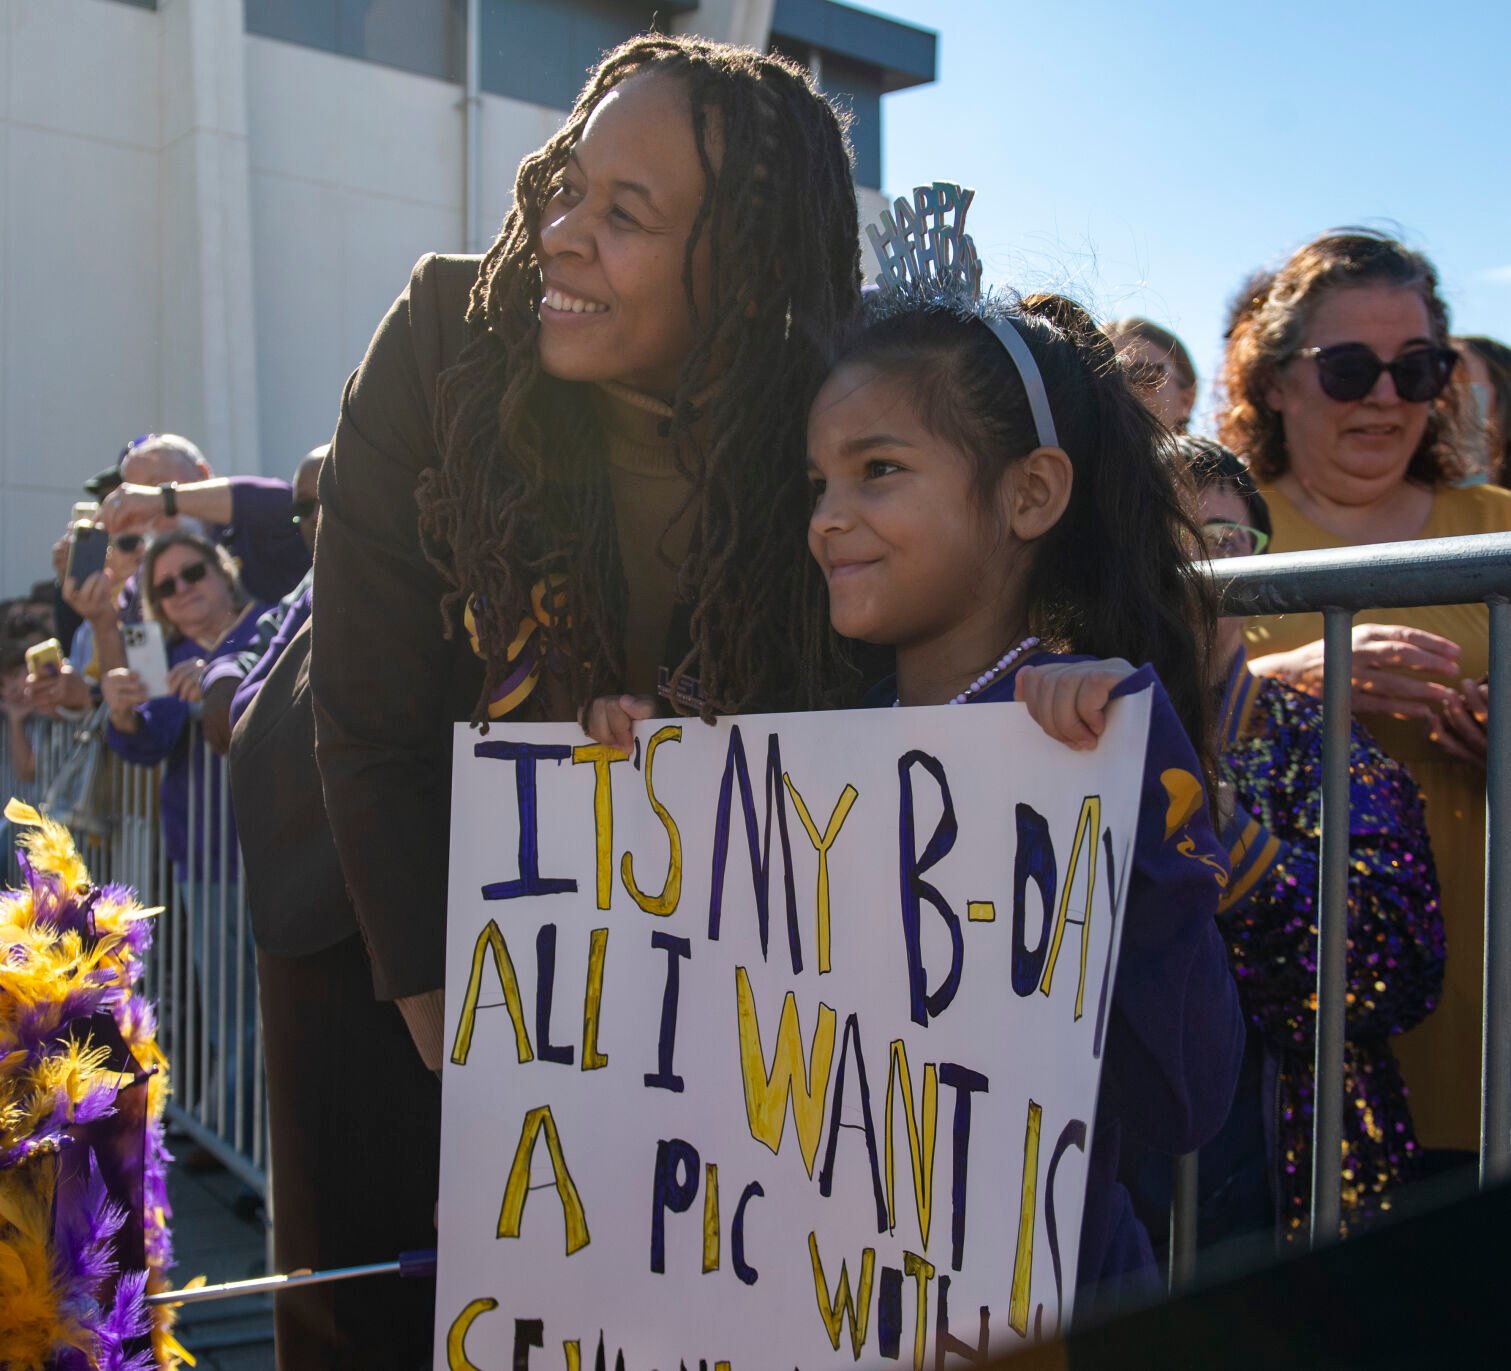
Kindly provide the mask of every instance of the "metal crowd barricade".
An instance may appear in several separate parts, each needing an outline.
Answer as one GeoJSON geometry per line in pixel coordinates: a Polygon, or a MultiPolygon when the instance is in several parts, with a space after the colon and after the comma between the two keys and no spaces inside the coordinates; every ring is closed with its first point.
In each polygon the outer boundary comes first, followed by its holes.
{"type": "MultiPolygon", "coordinates": [[[[157,798],[160,769],[129,764],[105,748],[100,763],[102,773],[91,792],[103,823],[75,825],[75,838],[95,880],[133,886],[144,906],[162,906],[144,976],[145,992],[158,1009],[158,1042],[170,1062],[172,1093],[167,1108],[170,1123],[217,1158],[265,1201],[269,1190],[266,1093],[254,964],[244,885],[238,880],[214,879],[199,850],[209,822],[196,820],[213,788],[217,793],[209,807],[218,852],[229,851],[231,806],[225,766],[215,767],[208,756],[189,776],[189,880],[178,880],[164,846],[157,798]]],[[[38,773],[31,784],[22,784],[14,771],[3,729],[0,734],[0,806],[13,794],[39,805],[77,747],[82,721],[43,721],[32,733],[38,773]]],[[[12,833],[3,856],[8,884],[17,878],[12,833]]],[[[190,723],[190,757],[200,725],[190,723]]]]}
{"type": "MultiPolygon", "coordinates": [[[[1511,534],[1488,534],[1226,560],[1212,567],[1226,615],[1320,612],[1324,615],[1323,780],[1319,907],[1311,1235],[1312,1246],[1336,1240],[1340,1231],[1347,925],[1351,632],[1354,615],[1368,610],[1482,602],[1489,606],[1490,694],[1487,772],[1480,1186],[1511,1177],[1511,842],[1511,534]]],[[[1177,1285],[1193,1270],[1196,1196],[1194,1157],[1180,1159],[1172,1226],[1171,1272],[1177,1285]]]]}
{"type": "MultiPolygon", "coordinates": [[[[1489,606],[1490,711],[1487,773],[1480,1185],[1511,1178],[1511,754],[1511,533],[1486,535],[1225,560],[1212,569],[1226,615],[1321,612],[1324,618],[1324,761],[1320,874],[1311,1236],[1313,1246],[1336,1240],[1340,1233],[1347,922],[1351,627],[1355,614],[1376,609],[1483,602],[1489,606]]],[[[159,1039],[175,1072],[171,1118],[265,1199],[267,1192],[266,1094],[245,894],[240,881],[175,880],[163,846],[156,806],[157,773],[107,756],[113,822],[105,835],[89,834],[83,848],[97,879],[130,883],[145,903],[165,906],[147,973],[148,991],[159,1009],[159,1039]]],[[[1172,1217],[1171,1270],[1174,1283],[1183,1285],[1194,1271],[1197,1191],[1194,1156],[1179,1159],[1172,1217]]],[[[0,788],[40,798],[73,749],[80,725],[57,723],[38,731],[36,782],[17,788],[0,730],[0,788]]],[[[197,814],[211,785],[219,787],[218,850],[228,850],[230,805],[225,772],[206,761],[190,779],[190,813],[197,814]]],[[[190,873],[199,869],[194,847],[203,829],[191,821],[190,873]]]]}

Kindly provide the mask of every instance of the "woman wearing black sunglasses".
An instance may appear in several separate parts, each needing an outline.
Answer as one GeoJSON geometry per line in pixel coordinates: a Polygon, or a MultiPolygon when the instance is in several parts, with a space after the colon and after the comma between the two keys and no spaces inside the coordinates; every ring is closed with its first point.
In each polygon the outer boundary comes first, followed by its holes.
{"type": "MultiPolygon", "coordinates": [[[[1247,459],[1273,514],[1272,551],[1316,549],[1511,530],[1511,493],[1494,486],[1452,488],[1466,466],[1459,445],[1459,387],[1448,384],[1457,366],[1435,269],[1425,257],[1380,234],[1352,229],[1322,236],[1297,251],[1275,276],[1265,296],[1235,324],[1222,375],[1229,407],[1220,422],[1221,439],[1247,459]]],[[[1444,993],[1437,1012],[1398,1042],[1420,1139],[1430,1151],[1471,1154],[1477,1146],[1483,889],[1484,695],[1479,684],[1488,667],[1487,611],[1483,604],[1372,612],[1353,631],[1353,703],[1387,753],[1408,766],[1426,796],[1429,830],[1441,878],[1448,951],[1444,993]]],[[[1316,614],[1256,619],[1247,630],[1253,669],[1320,693],[1322,670],[1321,620],[1316,614]]]]}
{"type": "Polygon", "coordinates": [[[227,551],[198,535],[181,529],[154,540],[147,547],[139,573],[147,616],[162,624],[168,652],[168,694],[152,698],[144,680],[128,667],[106,671],[101,688],[108,711],[107,741],[125,760],[150,767],[166,761],[159,794],[166,846],[179,880],[234,880],[234,841],[227,852],[227,873],[220,872],[217,759],[207,764],[202,736],[189,729],[207,662],[248,649],[254,640],[256,619],[265,607],[249,599],[227,551]],[[209,775],[210,816],[195,815],[196,841],[190,842],[189,791],[191,770],[197,779],[209,775]]]}

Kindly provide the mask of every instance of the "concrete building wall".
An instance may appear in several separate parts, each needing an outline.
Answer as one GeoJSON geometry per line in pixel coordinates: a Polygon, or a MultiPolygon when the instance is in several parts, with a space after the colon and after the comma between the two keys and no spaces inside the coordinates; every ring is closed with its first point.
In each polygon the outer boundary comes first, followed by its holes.
{"type": "Polygon", "coordinates": [[[123,442],[155,424],[164,381],[158,247],[164,221],[160,187],[162,112],[158,98],[161,15],[98,0],[10,0],[0,8],[0,407],[0,593],[14,593],[49,573],[48,552],[84,479],[108,463],[123,442]],[[137,84],[155,93],[148,101],[130,97],[137,84]],[[132,83],[109,78],[123,71],[134,73],[132,83]]]}
{"type": "MultiPolygon", "coordinates": [[[[242,0],[4,0],[0,12],[0,595],[14,594],[48,573],[48,555],[85,478],[111,464],[125,442],[146,431],[172,429],[199,442],[217,473],[288,474],[302,452],[331,436],[344,382],[422,253],[464,250],[464,90],[452,81],[246,31],[242,0]]],[[[487,92],[481,96],[481,222],[489,236],[508,210],[517,163],[558,129],[563,111],[487,92]]],[[[771,24],[772,0],[706,0],[676,26],[758,44],[771,24]]],[[[880,193],[862,190],[862,220],[874,218],[880,193]]]]}
{"type": "Polygon", "coordinates": [[[462,241],[462,125],[457,88],[449,83],[274,40],[247,38],[246,59],[250,117],[250,200],[256,299],[257,374],[265,460],[271,472],[291,467],[301,453],[331,436],[344,383],[362,354],[375,325],[400,290],[414,261],[426,251],[459,251],[462,241]]]}
{"type": "MultiPolygon", "coordinates": [[[[300,454],[332,433],[344,382],[419,255],[464,247],[462,93],[453,83],[243,32],[240,0],[159,0],[156,10],[107,0],[8,0],[0,9],[0,555],[0,594],[14,594],[48,572],[48,553],[85,478],[109,465],[123,444],[142,432],[172,428],[199,442],[217,473],[290,471],[300,454]]],[[[517,162],[559,127],[561,112],[487,94],[482,98],[482,214],[490,228],[505,217],[517,162]]]]}

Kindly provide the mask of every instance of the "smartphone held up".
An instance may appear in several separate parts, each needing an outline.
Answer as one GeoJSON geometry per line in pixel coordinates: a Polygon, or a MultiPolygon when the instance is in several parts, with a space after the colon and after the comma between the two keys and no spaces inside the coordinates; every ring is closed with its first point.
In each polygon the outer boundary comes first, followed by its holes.
{"type": "Polygon", "coordinates": [[[91,575],[104,570],[106,557],[110,544],[109,534],[104,526],[87,520],[80,520],[73,523],[67,569],[67,576],[77,586],[82,586],[91,575]]]}
{"type": "Polygon", "coordinates": [[[58,675],[61,671],[63,663],[63,653],[59,639],[51,638],[28,647],[25,654],[26,667],[28,675],[39,679],[58,675]]]}
{"type": "Polygon", "coordinates": [[[141,678],[151,699],[172,694],[168,679],[169,666],[167,649],[161,625],[151,620],[120,626],[128,668],[141,678]]]}

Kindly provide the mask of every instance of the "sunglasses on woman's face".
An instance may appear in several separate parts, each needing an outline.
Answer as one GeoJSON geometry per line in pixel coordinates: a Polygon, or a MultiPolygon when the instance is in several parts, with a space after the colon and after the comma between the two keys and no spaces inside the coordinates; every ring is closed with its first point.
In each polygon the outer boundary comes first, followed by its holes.
{"type": "Polygon", "coordinates": [[[1201,524],[1204,540],[1211,560],[1263,554],[1268,544],[1270,536],[1261,530],[1229,520],[1213,519],[1201,524]]]}
{"type": "Polygon", "coordinates": [[[177,594],[181,586],[186,589],[203,581],[210,571],[208,563],[201,561],[189,565],[176,574],[167,576],[155,583],[153,589],[155,597],[162,602],[177,594]]]}
{"type": "Polygon", "coordinates": [[[112,545],[124,555],[132,555],[140,549],[144,540],[142,534],[120,534],[112,540],[112,545]]]}
{"type": "Polygon", "coordinates": [[[1458,360],[1458,353],[1447,347],[1414,347],[1387,364],[1364,343],[1343,343],[1327,347],[1313,347],[1299,350],[1295,356],[1316,359],[1320,386],[1326,396],[1338,402],[1357,402],[1372,391],[1382,372],[1389,372],[1399,399],[1412,403],[1427,403],[1437,398],[1446,386],[1458,360]]]}

